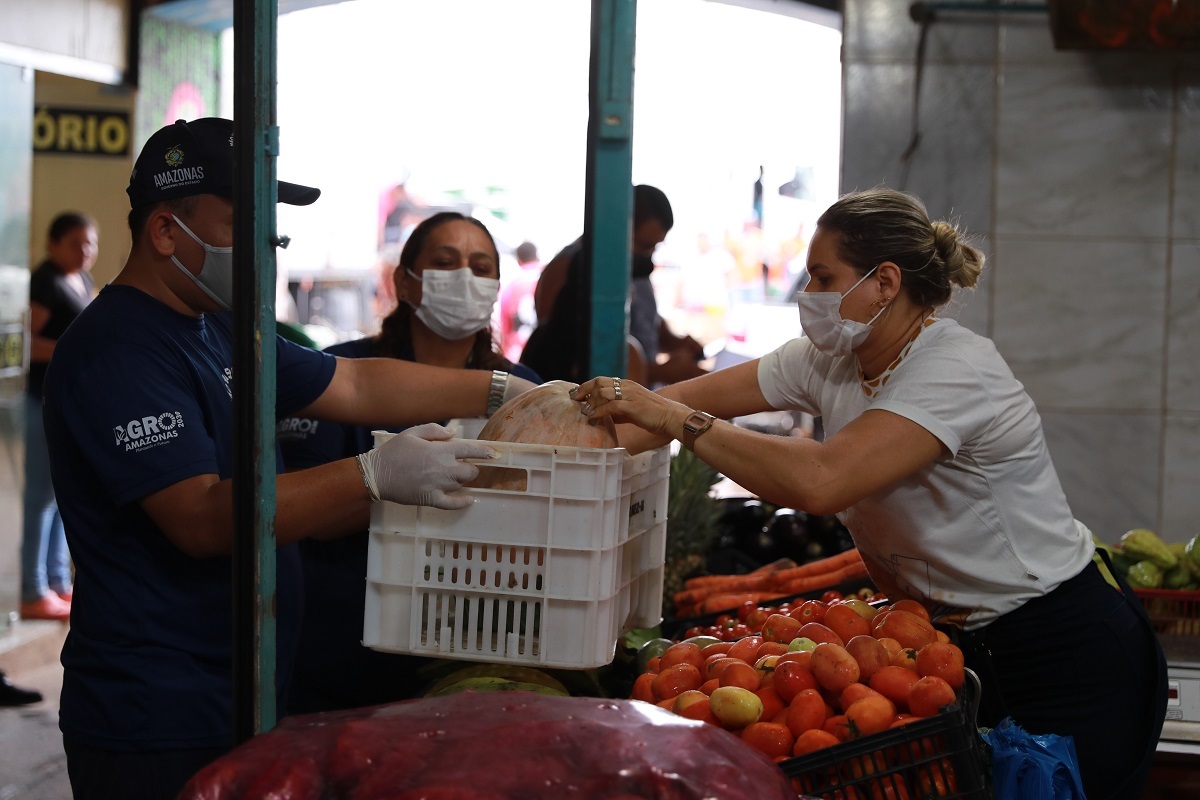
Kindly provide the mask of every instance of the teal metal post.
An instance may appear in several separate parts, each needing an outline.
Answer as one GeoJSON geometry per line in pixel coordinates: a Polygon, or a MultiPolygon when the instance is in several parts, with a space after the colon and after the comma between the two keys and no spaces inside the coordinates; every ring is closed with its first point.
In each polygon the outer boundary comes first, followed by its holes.
{"type": "Polygon", "coordinates": [[[275,448],[274,409],[276,397],[275,315],[274,311],[277,184],[275,159],[279,153],[276,109],[277,0],[243,0],[234,4],[234,109],[235,131],[234,331],[235,345],[233,372],[234,429],[233,678],[234,732],[237,743],[274,727],[276,720],[276,629],[275,448]]]}
{"type": "Polygon", "coordinates": [[[626,375],[632,203],[632,148],[633,72],[636,13],[636,0],[592,0],[590,83],[590,106],[586,176],[584,246],[590,249],[591,258],[582,261],[591,264],[590,352],[588,375],[626,375]]]}

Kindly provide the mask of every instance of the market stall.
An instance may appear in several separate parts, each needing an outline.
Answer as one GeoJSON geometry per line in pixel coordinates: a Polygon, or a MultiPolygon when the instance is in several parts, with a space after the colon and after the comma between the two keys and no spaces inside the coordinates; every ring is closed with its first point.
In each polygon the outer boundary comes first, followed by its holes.
{"type": "Polygon", "coordinates": [[[372,512],[362,643],[376,650],[430,657],[410,700],[378,706],[293,717],[244,744],[194,777],[183,798],[318,797],[492,798],[583,797],[991,797],[987,751],[974,720],[980,685],[946,635],[935,630],[925,609],[912,601],[889,602],[871,583],[861,557],[835,519],[814,518],[735,494],[717,498],[711,490],[720,477],[684,449],[673,456],[667,447],[633,456],[616,447],[579,446],[568,427],[584,423],[549,419],[541,408],[539,431],[574,444],[529,443],[537,433],[508,433],[522,442],[492,440],[499,455],[475,484],[476,504],[458,512],[380,502],[372,512]]]}

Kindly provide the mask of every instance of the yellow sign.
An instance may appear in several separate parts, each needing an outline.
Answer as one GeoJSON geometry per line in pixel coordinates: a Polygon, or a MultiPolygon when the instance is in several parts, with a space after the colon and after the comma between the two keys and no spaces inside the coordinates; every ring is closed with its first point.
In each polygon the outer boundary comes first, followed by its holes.
{"type": "Polygon", "coordinates": [[[24,350],[23,343],[23,335],[20,333],[11,333],[4,337],[3,346],[3,368],[22,367],[24,350]]]}
{"type": "Polygon", "coordinates": [[[44,107],[38,108],[33,118],[33,149],[35,153],[53,153],[106,156],[127,156],[130,152],[130,130],[129,113],[124,111],[44,107]]]}

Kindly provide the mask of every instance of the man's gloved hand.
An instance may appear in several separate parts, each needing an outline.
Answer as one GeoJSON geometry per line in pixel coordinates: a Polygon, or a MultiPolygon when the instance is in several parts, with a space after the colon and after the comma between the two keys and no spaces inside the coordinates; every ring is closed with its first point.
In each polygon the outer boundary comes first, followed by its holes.
{"type": "Polygon", "coordinates": [[[466,458],[485,459],[496,457],[495,451],[477,442],[453,438],[453,431],[434,422],[410,428],[394,436],[379,446],[357,457],[373,500],[380,499],[403,504],[431,506],[444,509],[461,509],[472,504],[473,498],[461,488],[478,475],[478,467],[458,460],[466,458]]]}

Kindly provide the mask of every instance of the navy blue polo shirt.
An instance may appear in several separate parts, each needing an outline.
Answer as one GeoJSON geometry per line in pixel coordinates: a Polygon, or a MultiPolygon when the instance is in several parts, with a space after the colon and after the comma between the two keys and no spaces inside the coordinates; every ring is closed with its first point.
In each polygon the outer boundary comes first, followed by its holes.
{"type": "MultiPolygon", "coordinates": [[[[185,479],[208,473],[229,479],[233,466],[233,334],[229,314],[182,315],[132,286],[108,285],[59,341],[45,381],[45,424],[56,494],[76,569],[71,627],[62,652],[64,676],[60,716],[61,731],[97,748],[136,751],[218,747],[232,745],[231,610],[231,558],[193,558],[178,550],[142,511],[138,500],[185,479]]],[[[277,338],[277,416],[283,416],[309,405],[327,388],[335,371],[335,358],[277,338]]],[[[299,560],[296,545],[279,548],[277,566],[277,681],[282,700],[296,644],[300,611],[299,560]]]]}

